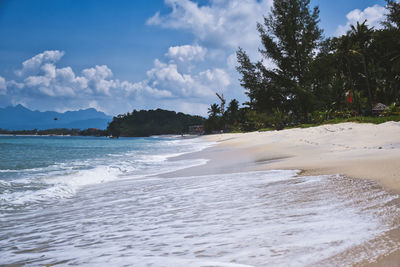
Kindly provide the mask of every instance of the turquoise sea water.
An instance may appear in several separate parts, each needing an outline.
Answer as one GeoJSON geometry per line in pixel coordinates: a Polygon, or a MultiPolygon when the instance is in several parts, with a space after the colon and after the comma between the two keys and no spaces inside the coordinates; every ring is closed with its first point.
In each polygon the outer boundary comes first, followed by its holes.
{"type": "Polygon", "coordinates": [[[28,206],[37,202],[45,202],[51,199],[72,196],[80,187],[129,177],[141,176],[170,171],[195,164],[199,162],[166,162],[167,158],[173,156],[202,149],[204,145],[191,141],[185,141],[170,137],[130,138],[111,139],[107,138],[89,137],[47,136],[0,136],[0,207],[4,209],[13,209],[22,206],[28,206]]]}
{"type": "Polygon", "coordinates": [[[213,145],[198,139],[185,139],[165,137],[111,139],[86,137],[38,137],[0,136],[0,265],[25,266],[68,266],[72,265],[83,266],[348,266],[372,260],[399,249],[400,241],[391,235],[392,230],[398,230],[400,225],[399,195],[386,193],[381,187],[372,182],[350,179],[337,175],[325,176],[297,177],[297,171],[280,170],[199,176],[164,178],[163,173],[206,163],[206,159],[185,159],[185,153],[199,151],[213,145]],[[178,160],[169,160],[176,155],[184,155],[178,160]]]}

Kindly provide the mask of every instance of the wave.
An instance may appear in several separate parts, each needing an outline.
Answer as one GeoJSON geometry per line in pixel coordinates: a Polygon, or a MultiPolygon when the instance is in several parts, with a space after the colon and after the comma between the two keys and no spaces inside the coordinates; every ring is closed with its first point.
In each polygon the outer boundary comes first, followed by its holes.
{"type": "Polygon", "coordinates": [[[158,177],[125,180],[91,190],[84,189],[79,196],[71,201],[57,203],[41,211],[33,210],[23,213],[13,212],[4,222],[4,239],[0,241],[1,258],[0,263],[31,263],[43,265],[64,262],[71,265],[121,266],[129,262],[139,266],[343,266],[358,265],[395,251],[400,243],[389,235],[392,230],[399,229],[399,196],[387,193],[378,185],[369,181],[351,179],[336,175],[297,177],[298,171],[287,170],[283,171],[267,171],[171,178],[165,179],[158,177]]]}
{"type": "Polygon", "coordinates": [[[212,145],[212,143],[207,143],[191,140],[172,140],[161,142],[157,148],[162,151],[154,151],[154,145],[147,149],[126,152],[120,154],[116,153],[108,154],[104,157],[89,160],[58,163],[45,167],[35,168],[20,170],[0,170],[4,174],[10,173],[19,175],[17,179],[0,180],[0,208],[7,210],[19,209],[23,206],[50,201],[67,198],[74,196],[79,189],[85,186],[94,185],[121,179],[136,179],[173,171],[194,166],[205,164],[206,160],[203,159],[191,160],[170,161],[167,159],[188,153],[200,151],[212,145]]]}

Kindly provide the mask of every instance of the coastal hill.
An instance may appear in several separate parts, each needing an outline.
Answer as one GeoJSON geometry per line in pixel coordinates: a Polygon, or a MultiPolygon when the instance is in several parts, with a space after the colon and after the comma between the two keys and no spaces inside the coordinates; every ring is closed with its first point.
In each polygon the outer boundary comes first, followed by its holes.
{"type": "Polygon", "coordinates": [[[108,125],[107,132],[114,136],[138,137],[167,134],[178,134],[187,133],[189,130],[189,126],[203,124],[205,119],[200,116],[194,116],[178,112],[159,109],[155,110],[142,110],[138,111],[134,110],[132,113],[122,114],[114,117],[112,122],[108,125]]]}
{"type": "Polygon", "coordinates": [[[92,128],[105,129],[112,118],[104,113],[92,108],[75,111],[68,111],[63,113],[59,113],[54,111],[47,111],[43,112],[37,111],[33,111],[21,105],[18,105],[13,107],[0,108],[0,128],[10,130],[25,130],[36,129],[40,130],[47,129],[62,128],[73,129],[71,128],[83,129],[92,128]]]}

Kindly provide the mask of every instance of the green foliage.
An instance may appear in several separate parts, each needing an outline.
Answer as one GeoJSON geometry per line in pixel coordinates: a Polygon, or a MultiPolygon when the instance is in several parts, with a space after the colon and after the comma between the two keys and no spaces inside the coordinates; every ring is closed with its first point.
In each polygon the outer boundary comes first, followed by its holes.
{"type": "Polygon", "coordinates": [[[107,132],[114,136],[137,137],[142,137],[154,135],[169,134],[182,134],[188,132],[188,127],[192,125],[200,125],[204,123],[204,118],[197,116],[193,116],[181,113],[159,109],[155,110],[143,110],[137,111],[135,110],[131,113],[124,114],[114,117],[112,121],[107,128],[107,132]]]}
{"type": "Polygon", "coordinates": [[[243,129],[246,131],[252,131],[260,129],[268,126],[268,124],[269,116],[265,113],[259,113],[253,110],[248,110],[245,114],[245,121],[243,124],[243,129]]]}
{"type": "Polygon", "coordinates": [[[264,17],[264,24],[258,23],[257,28],[260,34],[262,47],[260,51],[264,58],[272,60],[276,65],[275,69],[267,69],[262,62],[252,63],[244,50],[239,48],[237,55],[239,65],[237,69],[241,75],[241,83],[250,99],[249,104],[250,108],[262,113],[266,112],[276,117],[292,112],[300,119],[304,120],[315,104],[315,93],[313,87],[312,71],[315,52],[321,40],[322,30],[318,27],[319,17],[319,11],[317,7],[312,10],[309,7],[310,0],[288,0],[286,1],[275,1],[269,17],[264,17]],[[278,109],[282,115],[276,114],[278,109]]]}
{"type": "Polygon", "coordinates": [[[236,124],[240,118],[239,102],[235,99],[233,99],[229,104],[225,114],[226,120],[230,125],[234,125],[236,121],[236,124]]]}
{"type": "Polygon", "coordinates": [[[208,111],[209,117],[204,123],[204,129],[206,133],[214,133],[223,131],[226,132],[238,132],[242,131],[242,126],[243,126],[240,122],[245,121],[244,117],[245,111],[239,107],[239,103],[236,99],[232,99],[229,103],[227,108],[225,112],[222,112],[221,108],[217,104],[213,104],[209,107],[208,111]]]}
{"type": "Polygon", "coordinates": [[[217,132],[224,130],[224,127],[223,118],[218,116],[212,117],[210,116],[204,123],[204,130],[207,134],[217,132]]]}
{"type": "Polygon", "coordinates": [[[395,107],[380,115],[387,116],[398,115],[396,105],[400,104],[400,2],[392,0],[387,0],[387,16],[384,24],[385,28],[378,30],[368,27],[365,21],[352,26],[347,33],[339,37],[322,40],[319,25],[319,8],[310,9],[310,0],[275,0],[270,15],[264,18],[264,22],[257,25],[261,41],[261,54],[265,59],[272,60],[276,66],[268,69],[262,61],[252,63],[245,50],[238,48],[237,57],[239,65],[237,69],[241,77],[240,82],[249,98],[248,105],[240,124],[242,130],[254,130],[258,128],[269,128],[278,129],[300,124],[311,125],[333,120],[348,120],[353,117],[362,122],[361,116],[372,116],[372,107],[377,103],[390,104],[395,103],[395,107]],[[350,92],[352,101],[348,101],[350,92]]]}
{"type": "Polygon", "coordinates": [[[204,122],[204,131],[207,133],[219,132],[224,129],[224,120],[222,110],[219,105],[214,103],[208,109],[209,118],[204,122]]]}
{"type": "Polygon", "coordinates": [[[286,128],[286,129],[293,128],[305,128],[316,127],[321,125],[330,124],[336,124],[348,122],[361,123],[366,123],[379,124],[384,123],[390,121],[396,121],[396,122],[400,121],[400,115],[392,115],[392,116],[370,117],[365,117],[359,116],[355,117],[339,118],[339,117],[332,119],[324,121],[321,123],[314,123],[300,124],[295,126],[287,127],[286,128]]]}
{"type": "Polygon", "coordinates": [[[208,113],[210,117],[217,117],[219,113],[220,114],[221,112],[221,108],[217,105],[219,104],[215,104],[215,103],[211,105],[208,110],[208,113]]]}
{"type": "Polygon", "coordinates": [[[387,8],[389,12],[388,12],[385,23],[383,24],[388,28],[392,28],[394,27],[398,29],[400,28],[400,3],[393,0],[387,0],[387,8]]]}
{"type": "Polygon", "coordinates": [[[390,121],[400,121],[400,116],[398,115],[396,116],[390,116],[384,117],[386,116],[376,117],[361,117],[363,116],[356,117],[342,118],[344,119],[338,118],[330,120],[324,122],[324,124],[334,124],[346,122],[368,123],[379,124],[384,123],[390,121]]]}

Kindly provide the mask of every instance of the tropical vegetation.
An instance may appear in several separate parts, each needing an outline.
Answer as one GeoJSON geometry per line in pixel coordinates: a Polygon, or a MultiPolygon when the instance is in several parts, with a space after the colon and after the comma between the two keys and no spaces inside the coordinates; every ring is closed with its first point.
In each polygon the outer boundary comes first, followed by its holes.
{"type": "Polygon", "coordinates": [[[279,129],[304,124],[308,125],[330,121],[342,121],[346,120],[363,121],[383,121],[373,119],[374,116],[390,116],[394,119],[400,118],[400,34],[400,3],[393,0],[387,0],[387,14],[381,30],[368,26],[366,21],[353,25],[347,33],[339,37],[325,38],[319,26],[319,7],[310,8],[310,0],[275,0],[269,16],[265,17],[263,22],[257,25],[261,41],[260,50],[261,60],[253,62],[244,49],[238,48],[237,53],[238,69],[241,84],[249,100],[240,109],[236,100],[232,100],[227,110],[222,110],[219,104],[211,104],[205,127],[208,132],[227,130],[234,131],[239,130],[243,131],[265,128],[279,129]],[[383,103],[389,107],[384,113],[373,114],[373,107],[378,103],[383,103]],[[361,117],[372,119],[355,119],[361,117]]]}
{"type": "Polygon", "coordinates": [[[141,110],[139,111],[135,110],[131,113],[121,114],[113,118],[112,122],[108,126],[106,131],[113,136],[138,137],[144,137],[153,135],[170,134],[181,134],[188,133],[189,129],[189,126],[196,125],[202,125],[204,121],[204,117],[189,115],[179,112],[158,109],[156,110],[141,110]]]}

